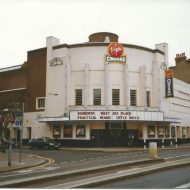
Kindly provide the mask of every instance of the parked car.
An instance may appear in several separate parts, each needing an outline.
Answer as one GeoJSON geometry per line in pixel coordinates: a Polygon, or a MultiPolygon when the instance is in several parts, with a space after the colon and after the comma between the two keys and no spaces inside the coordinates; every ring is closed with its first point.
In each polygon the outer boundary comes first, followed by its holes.
{"type": "Polygon", "coordinates": [[[34,148],[47,149],[45,150],[52,149],[59,149],[61,145],[56,139],[54,139],[47,137],[44,137],[40,138],[33,138],[29,140],[28,144],[29,148],[34,148]]]}

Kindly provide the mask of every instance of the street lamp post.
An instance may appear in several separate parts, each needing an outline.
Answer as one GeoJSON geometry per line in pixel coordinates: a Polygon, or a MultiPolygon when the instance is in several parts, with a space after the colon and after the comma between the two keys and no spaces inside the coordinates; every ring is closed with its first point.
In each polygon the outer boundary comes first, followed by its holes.
{"type": "Polygon", "coordinates": [[[2,153],[5,153],[4,143],[3,138],[3,114],[0,114],[0,123],[1,137],[1,145],[2,153]]]}
{"type": "Polygon", "coordinates": [[[4,114],[4,120],[10,124],[9,133],[9,144],[8,159],[8,165],[9,167],[11,166],[11,162],[12,146],[12,137],[11,132],[12,128],[12,124],[15,122],[13,109],[5,109],[3,110],[4,114]]]}
{"type": "Polygon", "coordinates": [[[22,143],[23,129],[23,124],[24,120],[23,122],[24,114],[24,103],[22,103],[22,120],[20,128],[20,150],[19,163],[21,163],[21,159],[22,149],[22,143]]]}

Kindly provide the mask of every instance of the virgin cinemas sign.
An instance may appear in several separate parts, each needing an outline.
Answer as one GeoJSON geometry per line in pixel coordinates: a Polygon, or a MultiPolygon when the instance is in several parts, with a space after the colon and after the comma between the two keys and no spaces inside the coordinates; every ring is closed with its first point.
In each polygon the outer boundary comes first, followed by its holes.
{"type": "Polygon", "coordinates": [[[70,121],[84,121],[88,120],[89,121],[95,121],[93,120],[102,121],[102,120],[109,121],[122,121],[127,120],[152,121],[163,121],[163,112],[153,112],[135,111],[111,111],[105,110],[107,111],[70,111],[70,121]]]}

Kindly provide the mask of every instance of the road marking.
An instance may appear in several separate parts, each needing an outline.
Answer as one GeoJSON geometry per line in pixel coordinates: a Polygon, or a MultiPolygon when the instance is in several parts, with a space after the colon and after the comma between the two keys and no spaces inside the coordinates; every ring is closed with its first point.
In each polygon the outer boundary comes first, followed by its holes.
{"type": "Polygon", "coordinates": [[[22,170],[16,172],[18,173],[29,173],[33,171],[30,169],[26,170],[22,170]]]}
{"type": "Polygon", "coordinates": [[[72,163],[79,162],[77,161],[69,161],[72,163]]]}
{"type": "Polygon", "coordinates": [[[181,189],[185,189],[190,188],[190,183],[185,184],[174,188],[181,189]]]}
{"type": "Polygon", "coordinates": [[[129,172],[134,171],[141,169],[142,168],[130,168],[132,169],[118,171],[115,173],[121,173],[128,172],[131,171],[129,172]]]}
{"type": "Polygon", "coordinates": [[[42,170],[49,170],[47,171],[54,170],[59,168],[61,167],[47,167],[42,170]]]}
{"type": "Polygon", "coordinates": [[[88,160],[86,159],[81,159],[83,160],[78,160],[81,162],[88,160]]]}
{"type": "Polygon", "coordinates": [[[182,155],[179,155],[171,157],[163,158],[166,160],[174,158],[182,157],[186,157],[190,156],[190,154],[186,154],[182,155]]]}
{"type": "Polygon", "coordinates": [[[63,163],[59,163],[63,165],[64,164],[68,164],[70,162],[61,162],[63,163]]]}
{"type": "Polygon", "coordinates": [[[89,158],[89,160],[94,160],[96,158],[89,158]]]}

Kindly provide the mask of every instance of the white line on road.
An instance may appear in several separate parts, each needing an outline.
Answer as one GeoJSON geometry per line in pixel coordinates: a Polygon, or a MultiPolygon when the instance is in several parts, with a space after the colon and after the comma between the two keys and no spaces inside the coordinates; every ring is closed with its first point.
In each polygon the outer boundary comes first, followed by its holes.
{"type": "Polygon", "coordinates": [[[130,169],[117,171],[116,173],[121,173],[125,172],[134,171],[141,169],[142,168],[132,168],[130,169]]]}
{"type": "Polygon", "coordinates": [[[190,183],[185,184],[174,188],[181,189],[185,189],[190,188],[190,183]]]}
{"type": "Polygon", "coordinates": [[[81,162],[88,160],[86,159],[81,159],[83,160],[78,160],[81,162]]]}
{"type": "Polygon", "coordinates": [[[75,161],[70,161],[70,163],[75,163],[79,161],[77,161],[73,160],[75,161]]]}
{"type": "Polygon", "coordinates": [[[174,158],[183,157],[185,157],[190,156],[190,154],[186,154],[182,155],[179,155],[171,157],[163,158],[166,160],[174,158]]]}
{"type": "Polygon", "coordinates": [[[64,162],[60,163],[61,165],[70,163],[68,162],[64,162]]]}

